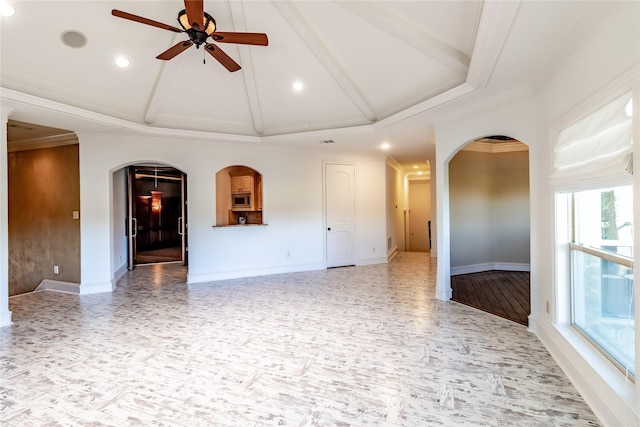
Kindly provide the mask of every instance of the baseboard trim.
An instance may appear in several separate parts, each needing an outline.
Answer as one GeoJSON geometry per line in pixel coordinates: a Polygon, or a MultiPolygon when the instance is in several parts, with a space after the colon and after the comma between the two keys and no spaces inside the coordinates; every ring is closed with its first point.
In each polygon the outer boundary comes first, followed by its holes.
{"type": "Polygon", "coordinates": [[[526,263],[491,262],[485,263],[464,266],[452,267],[450,271],[450,276],[458,275],[475,273],[495,270],[512,271],[530,271],[530,264],[526,263]]]}
{"type": "Polygon", "coordinates": [[[537,330],[537,318],[532,314],[531,313],[528,317],[528,331],[534,334],[536,334],[537,330]]]}
{"type": "Polygon", "coordinates": [[[5,311],[1,313],[0,314],[0,327],[4,327],[9,326],[13,324],[12,319],[12,312],[10,311],[5,311]]]}
{"type": "Polygon", "coordinates": [[[640,417],[633,407],[636,401],[634,387],[630,381],[626,381],[623,374],[614,367],[594,348],[575,332],[567,329],[571,327],[558,327],[545,321],[538,321],[536,325],[536,335],[576,388],[604,426],[625,426],[640,425],[640,417]]]}
{"type": "Polygon", "coordinates": [[[387,262],[391,261],[398,253],[399,252],[397,247],[395,248],[387,254],[387,262]]]}
{"type": "Polygon", "coordinates": [[[80,294],[85,295],[103,293],[110,293],[115,289],[115,285],[110,282],[98,282],[100,283],[81,284],[80,289],[80,294]]]}
{"type": "Polygon", "coordinates": [[[34,291],[34,292],[45,291],[50,291],[66,293],[78,295],[80,294],[80,284],[71,282],[53,280],[49,279],[43,279],[34,291]]]}
{"type": "Polygon", "coordinates": [[[233,279],[263,276],[278,274],[309,271],[326,269],[326,265],[323,263],[317,263],[313,264],[308,264],[293,266],[286,266],[267,268],[261,268],[249,270],[245,269],[239,270],[233,270],[207,274],[193,274],[189,273],[187,277],[187,285],[233,279]]]}
{"type": "Polygon", "coordinates": [[[128,266],[125,262],[114,274],[114,276],[112,280],[112,288],[116,289],[115,288],[117,283],[128,271],[128,266]]]}
{"type": "Polygon", "coordinates": [[[438,300],[447,301],[451,300],[452,296],[452,290],[449,286],[449,289],[443,289],[437,288],[436,291],[436,297],[438,300]]]}
{"type": "Polygon", "coordinates": [[[379,258],[359,259],[356,265],[360,266],[371,265],[381,264],[385,264],[388,262],[387,257],[377,257],[379,258]]]}

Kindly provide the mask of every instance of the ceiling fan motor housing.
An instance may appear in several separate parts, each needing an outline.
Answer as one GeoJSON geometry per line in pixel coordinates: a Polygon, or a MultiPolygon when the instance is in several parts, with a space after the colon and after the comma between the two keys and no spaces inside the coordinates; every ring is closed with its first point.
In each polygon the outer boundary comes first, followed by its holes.
{"type": "Polygon", "coordinates": [[[196,46],[198,49],[201,44],[205,43],[208,36],[205,32],[192,28],[188,30],[186,30],[186,32],[190,39],[196,46]]]}
{"type": "Polygon", "coordinates": [[[204,16],[204,23],[202,29],[198,28],[198,24],[194,22],[193,24],[189,22],[186,10],[181,10],[178,15],[178,21],[181,27],[185,30],[191,41],[195,44],[198,49],[201,44],[206,42],[207,38],[212,35],[216,28],[216,23],[214,18],[206,12],[203,12],[204,16]]]}

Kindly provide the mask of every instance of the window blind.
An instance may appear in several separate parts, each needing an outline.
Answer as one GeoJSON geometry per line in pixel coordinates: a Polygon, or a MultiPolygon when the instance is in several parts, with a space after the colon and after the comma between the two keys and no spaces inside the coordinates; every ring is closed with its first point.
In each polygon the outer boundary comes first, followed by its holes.
{"type": "Polygon", "coordinates": [[[573,191],[580,189],[600,188],[630,182],[632,171],[632,124],[631,103],[632,93],[628,92],[599,109],[561,131],[554,147],[554,168],[551,178],[551,184],[559,190],[573,191]]]}

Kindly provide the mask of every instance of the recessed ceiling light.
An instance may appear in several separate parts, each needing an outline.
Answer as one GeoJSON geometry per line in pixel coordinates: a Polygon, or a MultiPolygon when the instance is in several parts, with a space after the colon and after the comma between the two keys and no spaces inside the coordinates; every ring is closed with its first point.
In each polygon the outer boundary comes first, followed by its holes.
{"type": "Polygon", "coordinates": [[[5,2],[0,2],[0,16],[9,17],[14,15],[15,13],[15,9],[9,4],[5,2]]]}
{"type": "Polygon", "coordinates": [[[389,143],[384,143],[380,145],[380,148],[384,150],[388,150],[391,147],[389,143]]]}
{"type": "Polygon", "coordinates": [[[130,61],[125,57],[123,56],[119,56],[121,57],[117,57],[115,62],[117,66],[121,68],[125,68],[129,66],[130,65],[130,61]]]}
{"type": "Polygon", "coordinates": [[[78,31],[72,30],[62,32],[61,37],[62,42],[66,45],[73,48],[80,48],[86,45],[87,39],[85,35],[78,31]]]}
{"type": "Polygon", "coordinates": [[[293,82],[292,87],[295,92],[300,92],[303,90],[304,86],[302,82],[303,81],[297,80],[293,82]]]}
{"type": "Polygon", "coordinates": [[[413,169],[418,169],[418,165],[413,165],[413,169]]]}

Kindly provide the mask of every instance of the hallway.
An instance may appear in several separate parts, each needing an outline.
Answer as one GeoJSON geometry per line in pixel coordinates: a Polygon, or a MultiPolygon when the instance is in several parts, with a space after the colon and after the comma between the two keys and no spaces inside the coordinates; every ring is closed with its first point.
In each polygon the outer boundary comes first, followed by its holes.
{"type": "Polygon", "coordinates": [[[125,275],[113,293],[81,296],[43,291],[10,298],[15,324],[1,329],[0,421],[4,426],[59,425],[197,426],[342,425],[431,426],[435,425],[546,426],[597,426],[598,421],[540,342],[521,325],[456,303],[435,300],[436,261],[423,253],[399,253],[389,264],[343,268],[189,285],[185,285],[185,269],[175,264],[141,266],[125,275]]]}

